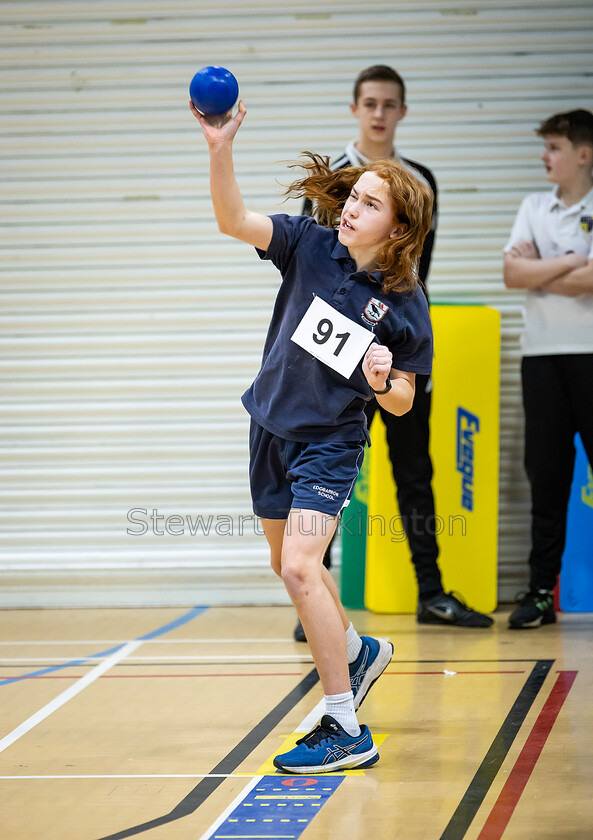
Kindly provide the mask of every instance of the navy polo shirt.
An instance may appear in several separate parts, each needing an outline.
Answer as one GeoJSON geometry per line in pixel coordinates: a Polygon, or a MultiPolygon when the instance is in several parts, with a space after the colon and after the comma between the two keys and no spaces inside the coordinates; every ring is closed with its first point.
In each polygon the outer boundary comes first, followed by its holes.
{"type": "Polygon", "coordinates": [[[261,258],[271,260],[281,273],[282,278],[264,348],[261,369],[252,385],[241,398],[245,408],[258,424],[281,438],[305,442],[325,440],[354,441],[367,437],[364,405],[373,395],[362,370],[362,360],[348,380],[290,340],[314,297],[318,296],[344,315],[375,333],[379,343],[387,346],[393,355],[393,367],[400,370],[430,375],[432,362],[432,334],[426,298],[419,288],[408,294],[382,292],[380,272],[357,271],[347,248],[338,241],[338,231],[318,225],[311,217],[272,215],[273,235],[267,252],[257,251],[261,258]],[[376,301],[384,305],[377,308],[376,301]]]}

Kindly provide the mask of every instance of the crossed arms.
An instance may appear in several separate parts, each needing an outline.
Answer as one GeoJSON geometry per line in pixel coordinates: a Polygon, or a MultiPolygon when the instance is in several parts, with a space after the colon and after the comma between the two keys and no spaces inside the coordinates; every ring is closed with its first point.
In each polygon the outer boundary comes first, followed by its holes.
{"type": "Polygon", "coordinates": [[[504,256],[504,283],[507,288],[545,291],[551,293],[572,297],[582,294],[593,294],[593,261],[586,256],[570,253],[555,257],[542,259],[534,242],[526,240],[520,240],[504,256]]]}

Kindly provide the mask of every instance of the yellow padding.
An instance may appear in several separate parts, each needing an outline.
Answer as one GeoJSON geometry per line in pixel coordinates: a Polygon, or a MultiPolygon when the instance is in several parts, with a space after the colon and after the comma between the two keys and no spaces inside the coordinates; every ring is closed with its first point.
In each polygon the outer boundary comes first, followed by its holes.
{"type": "MultiPolygon", "coordinates": [[[[439,564],[445,590],[458,590],[473,608],[483,612],[493,612],[497,603],[500,341],[500,316],[497,310],[483,306],[436,306],[431,309],[435,346],[431,424],[431,452],[434,469],[433,487],[436,509],[435,527],[440,550],[439,564]]],[[[371,432],[365,587],[365,606],[376,613],[414,613],[417,605],[417,585],[409,549],[398,510],[383,424],[377,412],[371,432]]]]}

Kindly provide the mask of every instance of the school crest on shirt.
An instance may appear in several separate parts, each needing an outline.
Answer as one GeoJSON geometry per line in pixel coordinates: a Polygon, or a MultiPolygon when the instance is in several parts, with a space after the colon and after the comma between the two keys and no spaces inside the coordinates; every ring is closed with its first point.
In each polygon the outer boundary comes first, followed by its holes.
{"type": "Polygon", "coordinates": [[[580,228],[586,233],[590,233],[593,229],[593,216],[587,215],[589,216],[581,216],[580,221],[580,228]]]}
{"type": "Polygon", "coordinates": [[[388,306],[376,298],[372,297],[365,306],[362,317],[365,322],[372,326],[380,322],[389,310],[388,306]]]}

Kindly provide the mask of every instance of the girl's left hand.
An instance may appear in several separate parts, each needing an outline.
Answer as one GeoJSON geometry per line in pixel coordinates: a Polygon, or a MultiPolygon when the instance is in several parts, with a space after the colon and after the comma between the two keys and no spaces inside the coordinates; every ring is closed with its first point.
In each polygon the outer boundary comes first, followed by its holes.
{"type": "Polygon", "coordinates": [[[384,389],[388,377],[392,368],[392,354],[386,346],[373,343],[369,348],[363,360],[362,370],[371,388],[379,391],[384,389]]]}

